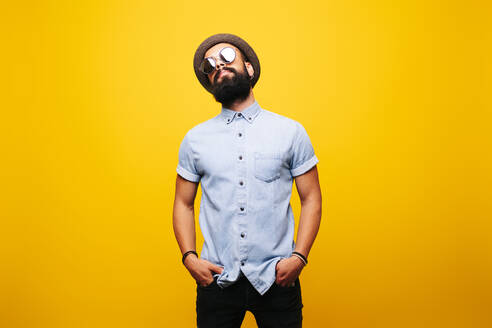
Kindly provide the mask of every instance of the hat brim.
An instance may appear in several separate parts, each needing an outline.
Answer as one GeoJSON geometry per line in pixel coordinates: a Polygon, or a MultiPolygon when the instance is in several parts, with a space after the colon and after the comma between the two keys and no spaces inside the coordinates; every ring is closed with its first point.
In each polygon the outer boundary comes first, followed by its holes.
{"type": "Polygon", "coordinates": [[[221,34],[216,34],[209,37],[202,42],[197,49],[194,56],[194,71],[199,81],[208,92],[213,93],[213,87],[210,83],[208,76],[200,71],[199,68],[206,52],[209,48],[219,43],[229,43],[240,49],[246,57],[245,60],[251,63],[254,69],[254,74],[250,84],[254,87],[260,76],[260,64],[257,55],[248,43],[244,40],[236,35],[225,33],[219,33],[221,34]]]}

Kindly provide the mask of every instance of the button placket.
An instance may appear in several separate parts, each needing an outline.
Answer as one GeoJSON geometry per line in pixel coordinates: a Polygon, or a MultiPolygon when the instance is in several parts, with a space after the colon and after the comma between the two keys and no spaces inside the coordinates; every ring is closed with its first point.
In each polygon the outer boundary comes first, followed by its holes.
{"type": "MultiPolygon", "coordinates": [[[[245,120],[239,119],[235,121],[235,133],[236,137],[235,139],[237,147],[236,159],[237,173],[237,191],[236,193],[237,197],[236,201],[237,225],[237,230],[239,233],[238,240],[239,260],[241,261],[241,265],[244,265],[247,260],[248,249],[246,244],[247,220],[248,207],[247,198],[247,190],[248,186],[247,181],[247,163],[248,159],[246,153],[245,124],[249,124],[245,120]]],[[[242,114],[238,112],[237,117],[241,118],[242,114]]]]}
{"type": "MultiPolygon", "coordinates": [[[[237,185],[238,189],[237,196],[237,211],[239,215],[245,215],[247,212],[247,189],[246,181],[247,166],[245,138],[241,137],[236,139],[237,147],[237,172],[237,185]]],[[[244,132],[240,132],[244,130],[244,121],[239,119],[236,123],[237,128],[236,135],[240,133],[244,136],[244,132]]]]}

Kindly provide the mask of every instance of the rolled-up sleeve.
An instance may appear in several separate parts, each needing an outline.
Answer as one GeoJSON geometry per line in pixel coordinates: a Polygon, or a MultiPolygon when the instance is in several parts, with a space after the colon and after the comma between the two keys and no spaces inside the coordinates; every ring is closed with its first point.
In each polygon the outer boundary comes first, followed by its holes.
{"type": "Polygon", "coordinates": [[[178,158],[178,164],[176,170],[179,175],[185,179],[194,182],[199,182],[201,177],[196,167],[195,162],[195,157],[192,149],[190,143],[188,134],[186,134],[182,141],[179,149],[178,158]]]}
{"type": "Polygon", "coordinates": [[[304,127],[300,123],[296,122],[296,131],[295,136],[293,139],[290,168],[291,175],[294,177],[298,176],[306,172],[316,165],[319,161],[317,157],[314,152],[314,149],[311,142],[309,137],[304,127]]]}

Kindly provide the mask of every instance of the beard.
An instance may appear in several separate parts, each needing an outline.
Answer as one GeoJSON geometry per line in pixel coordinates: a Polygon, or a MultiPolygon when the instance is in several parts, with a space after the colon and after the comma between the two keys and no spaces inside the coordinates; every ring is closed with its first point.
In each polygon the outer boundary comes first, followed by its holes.
{"type": "Polygon", "coordinates": [[[244,65],[243,73],[238,73],[234,68],[230,67],[224,67],[223,70],[227,70],[233,73],[231,76],[223,76],[221,82],[217,82],[218,74],[214,77],[213,95],[216,101],[222,103],[223,106],[228,107],[235,101],[241,101],[247,98],[250,92],[251,86],[251,81],[249,76],[247,73],[246,66],[244,65]]]}

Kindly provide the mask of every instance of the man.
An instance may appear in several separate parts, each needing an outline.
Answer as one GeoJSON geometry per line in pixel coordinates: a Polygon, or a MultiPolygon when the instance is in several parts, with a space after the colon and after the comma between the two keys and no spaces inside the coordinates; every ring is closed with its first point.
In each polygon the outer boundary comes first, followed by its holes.
{"type": "Polygon", "coordinates": [[[197,283],[196,313],[198,327],[240,327],[247,309],[253,314],[259,327],[302,327],[302,301],[299,274],[307,262],[307,257],[318,231],[321,217],[321,194],[316,165],[318,161],[306,131],[300,123],[260,107],[253,94],[253,88],[260,75],[259,61],[253,49],[240,37],[230,34],[215,34],[203,41],[196,51],[194,59],[195,73],[200,82],[222,105],[220,114],[189,129],[180,145],[173,216],[174,232],[182,254],[183,263],[197,283]],[[205,241],[199,258],[196,252],[194,202],[199,182],[203,188],[198,221],[205,241]],[[294,178],[302,204],[297,240],[293,241],[295,225],[290,199],[294,178]]]}

